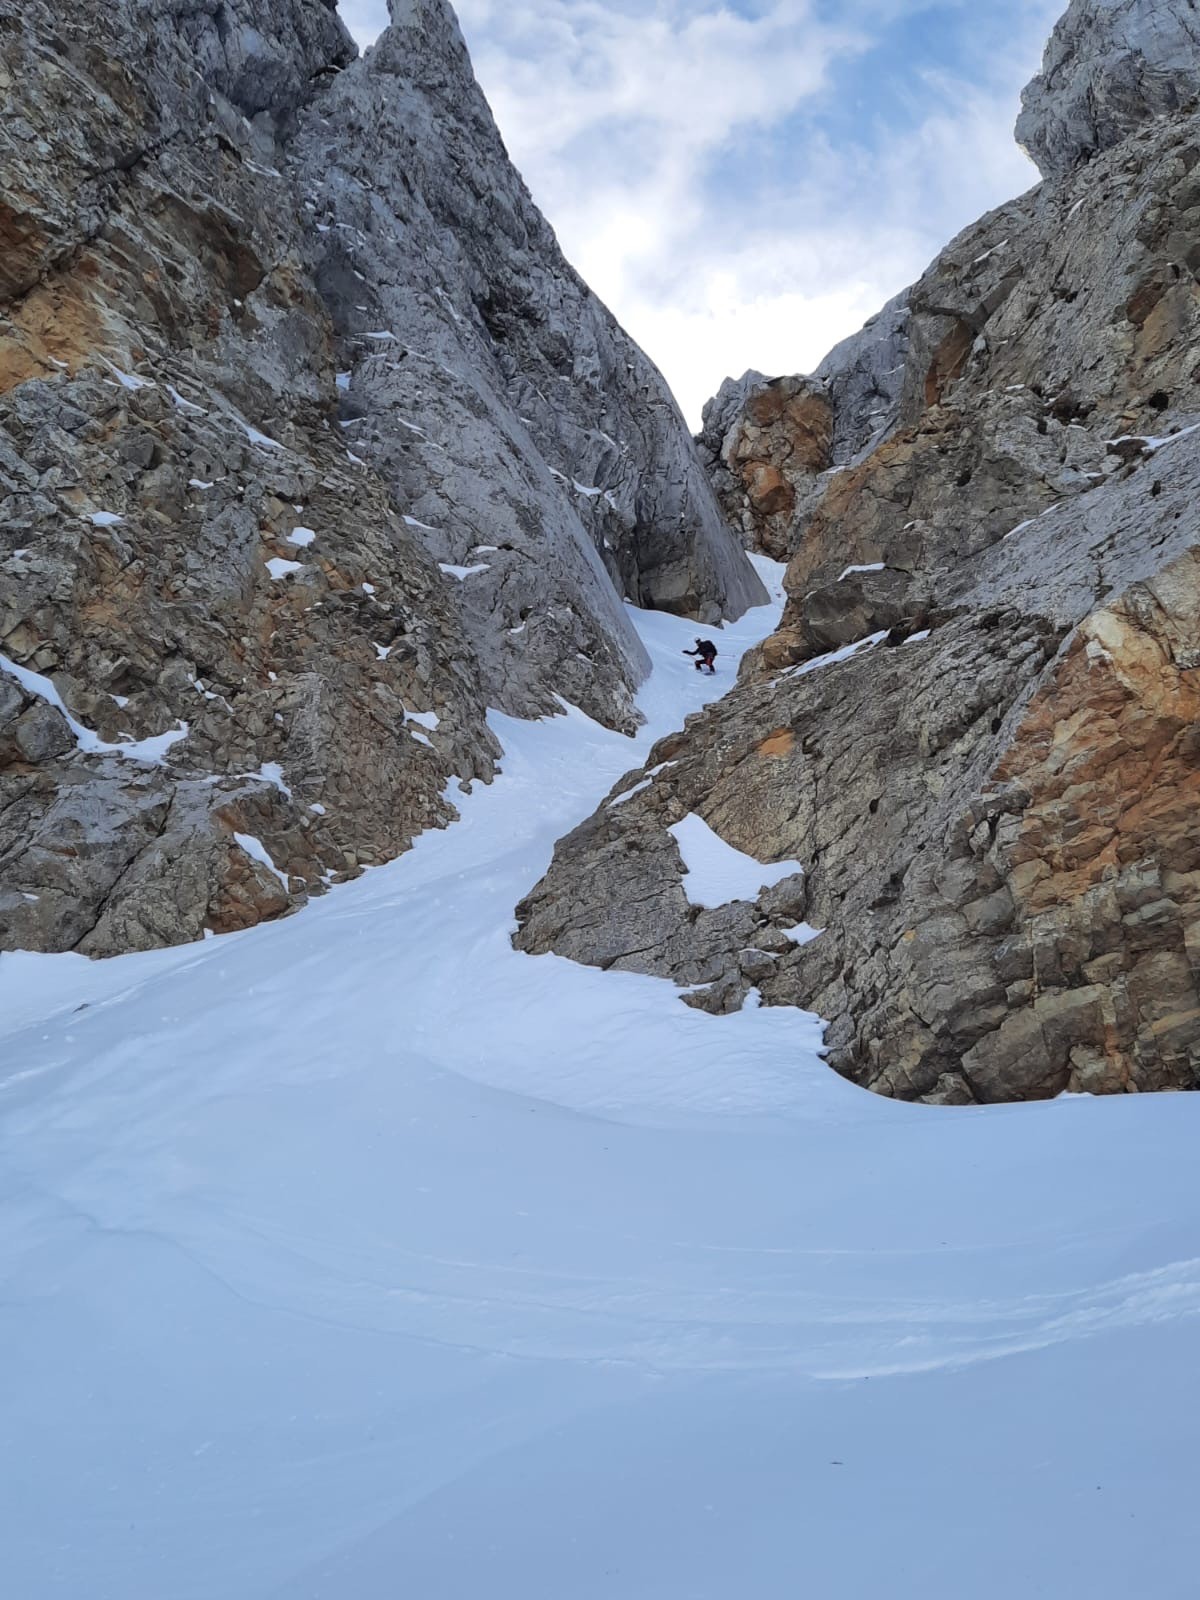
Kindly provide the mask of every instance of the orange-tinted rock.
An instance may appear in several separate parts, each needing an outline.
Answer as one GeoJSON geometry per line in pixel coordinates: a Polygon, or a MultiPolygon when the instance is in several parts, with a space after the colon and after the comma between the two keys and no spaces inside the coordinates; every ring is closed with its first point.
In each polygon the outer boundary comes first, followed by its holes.
{"type": "Polygon", "coordinates": [[[959,320],[938,346],[925,379],[925,405],[931,407],[940,404],[949,389],[963,374],[976,336],[968,324],[959,320]]]}
{"type": "Polygon", "coordinates": [[[779,558],[786,554],[788,534],[799,492],[808,488],[810,481],[830,466],[832,457],[833,413],[830,400],[820,384],[791,379],[768,384],[751,394],[737,425],[723,443],[723,460],[740,490],[741,507],[726,506],[731,516],[741,521],[751,545],[779,558]]]}
{"type": "Polygon", "coordinates": [[[789,755],[793,750],[795,745],[795,731],[789,728],[784,728],[772,733],[757,746],[758,752],[762,757],[779,758],[789,755]]]}
{"type": "Polygon", "coordinates": [[[749,463],[743,471],[751,504],[759,515],[766,516],[790,513],[794,502],[794,492],[777,467],[766,463],[749,463]]]}
{"type": "Polygon", "coordinates": [[[795,472],[820,473],[830,465],[833,422],[832,409],[827,396],[816,387],[794,389],[791,383],[780,381],[753,395],[747,404],[746,415],[753,427],[769,434],[771,459],[787,465],[795,472]]]}

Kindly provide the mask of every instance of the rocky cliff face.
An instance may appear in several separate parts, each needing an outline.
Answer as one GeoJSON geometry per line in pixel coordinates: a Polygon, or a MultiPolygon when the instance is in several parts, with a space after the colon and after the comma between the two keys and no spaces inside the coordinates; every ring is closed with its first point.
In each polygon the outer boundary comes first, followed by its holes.
{"type": "Polygon", "coordinates": [[[624,597],[715,619],[761,597],[659,376],[569,268],[503,152],[449,8],[436,0],[395,0],[392,30],[360,61],[329,0],[134,0],[54,9],[35,0],[0,0],[0,568],[0,946],[106,953],[193,938],[278,915],[338,878],[403,851],[416,832],[454,816],[447,784],[490,778],[497,753],[485,707],[532,715],[556,710],[558,692],[613,726],[631,726],[644,657],[625,616],[624,597]]]}
{"type": "MultiPolygon", "coordinates": [[[[560,846],[550,873],[521,908],[520,944],[702,985],[688,1003],[729,1011],[755,989],[767,1003],[809,1006],[830,1019],[830,1061],[842,1072],[884,1093],[945,1103],[1183,1087],[1200,1084],[1200,845],[1191,822],[1200,766],[1196,670],[1200,665],[1200,325],[1200,118],[1183,108],[1166,117],[1152,95],[1107,148],[966,230],[901,302],[814,377],[728,387],[709,410],[704,442],[718,489],[752,542],[790,555],[786,617],[729,698],[652,754],[653,782],[617,808],[607,806],[560,846]],[[807,874],[751,903],[698,913],[681,895],[682,859],[667,829],[690,811],[760,861],[802,860],[807,874]],[[823,933],[803,945],[790,930],[802,915],[823,933]],[[773,466],[784,487],[758,494],[773,466]]],[[[1061,27],[1084,39],[1132,7],[1075,4],[1061,27]]],[[[1191,6],[1149,8],[1186,24],[1191,6]]]]}
{"type": "Polygon", "coordinates": [[[348,436],[425,527],[425,542],[440,562],[475,569],[460,591],[490,701],[519,715],[554,711],[556,691],[611,723],[633,719],[625,691],[643,672],[642,652],[624,613],[623,599],[716,621],[764,598],[752,568],[739,556],[661,377],[570,269],[505,154],[452,14],[441,0],[395,0],[392,27],[361,64],[339,76],[303,119],[290,151],[317,237],[314,269],[347,361],[342,406],[348,436]]]}
{"type": "Polygon", "coordinates": [[[703,426],[697,444],[724,513],[748,547],[784,560],[822,495],[827,474],[857,461],[892,430],[897,420],[908,351],[909,293],[895,298],[859,332],[836,347],[812,376],[768,379],[756,371],[726,382],[704,409],[703,426]]]}
{"type": "Polygon", "coordinates": [[[1016,135],[1046,176],[1057,176],[1114,145],[1151,118],[1170,115],[1196,104],[1200,91],[1196,60],[1200,47],[1200,5],[1194,0],[1073,0],[1048,44],[1042,74],[1026,89],[1016,135]]]}

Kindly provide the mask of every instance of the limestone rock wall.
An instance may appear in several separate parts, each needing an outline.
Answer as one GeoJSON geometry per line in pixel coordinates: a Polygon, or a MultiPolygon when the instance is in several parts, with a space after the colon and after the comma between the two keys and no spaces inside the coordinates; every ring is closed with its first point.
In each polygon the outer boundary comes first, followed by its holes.
{"type": "Polygon", "coordinates": [[[749,670],[793,665],[838,644],[925,614],[958,564],[1052,507],[1103,485],[1122,466],[1121,437],[1162,435],[1188,421],[1196,405],[1200,362],[1200,119],[1183,114],[1145,127],[1077,173],[1039,187],[981,220],[953,242],[909,293],[900,392],[884,437],[846,465],[815,481],[781,538],[791,558],[787,580],[789,602],[782,628],[749,670]]]}
{"type": "Polygon", "coordinates": [[[506,159],[447,7],[397,5],[394,31],[362,61],[327,0],[130,0],[60,9],[32,0],[0,3],[0,658],[0,946],[116,953],[249,925],[404,849],[421,829],[452,819],[454,786],[491,778],[498,748],[485,720],[489,704],[528,714],[557,710],[556,691],[612,725],[630,728],[643,659],[622,596],[711,617],[758,599],[758,581],[726,528],[661,379],[570,270],[506,159]]]}
{"type": "Polygon", "coordinates": [[[706,412],[706,428],[700,439],[702,449],[707,447],[715,488],[727,515],[740,528],[748,546],[780,559],[787,557],[791,527],[818,490],[821,476],[832,465],[835,412],[824,384],[800,377],[752,382],[749,374],[740,386],[728,386],[706,412]]]}
{"type": "Polygon", "coordinates": [[[491,702],[519,715],[553,710],[558,692],[608,721],[632,722],[628,691],[645,671],[641,649],[626,618],[623,599],[716,620],[764,599],[758,580],[725,526],[680,416],[658,373],[571,270],[505,153],[453,17],[442,0],[393,5],[393,26],[363,61],[338,77],[304,117],[289,151],[311,220],[314,270],[336,325],[345,373],[341,415],[354,450],[378,468],[421,525],[424,542],[439,561],[472,570],[459,590],[491,702]]]}
{"type": "Polygon", "coordinates": [[[750,1001],[811,1008],[827,1018],[830,1064],[866,1087],[906,1099],[959,1103],[1200,1087],[1200,867],[1194,823],[1200,742],[1200,115],[1151,105],[1081,168],[1074,165],[962,233],[894,310],[871,360],[887,374],[875,402],[857,377],[848,392],[853,428],[839,422],[838,358],[811,379],[746,379],[721,391],[701,442],[717,487],[749,542],[786,550],[788,603],[780,630],[746,661],[736,690],[659,747],[617,793],[655,777],[619,806],[606,805],[560,844],[550,871],[519,908],[519,947],[672,978],[688,988],[686,1002],[722,1014],[750,1001]],[[681,892],[683,865],[669,829],[690,812],[759,861],[802,861],[804,876],[749,902],[700,913],[681,892]],[[832,412],[832,466],[785,453],[792,398],[824,396],[832,412]],[[775,464],[792,499],[762,477],[775,464]]]}
{"type": "Polygon", "coordinates": [[[736,381],[728,380],[705,408],[698,448],[725,516],[738,531],[747,547],[784,560],[795,546],[825,488],[825,475],[856,462],[892,430],[898,421],[908,350],[909,294],[895,298],[860,331],[836,347],[811,377],[768,378],[752,370],[736,381]]]}
{"type": "Polygon", "coordinates": [[[1042,72],[1026,90],[1016,135],[1046,176],[1056,176],[1116,144],[1147,120],[1195,105],[1200,92],[1200,7],[1195,0],[1072,0],[1047,46],[1042,72]]]}
{"type": "Polygon", "coordinates": [[[491,776],[496,747],[483,719],[484,695],[454,595],[376,476],[351,459],[336,421],[332,323],[304,266],[305,227],[275,161],[277,119],[291,118],[314,73],[333,72],[354,53],[334,14],[324,6],[105,7],[105,29],[85,7],[59,19],[25,4],[0,6],[6,97],[21,110],[1,128],[8,236],[0,341],[0,916],[0,945],[109,954],[248,925],[401,850],[421,828],[450,819],[446,781],[491,776]]]}
{"type": "MultiPolygon", "coordinates": [[[[804,384],[825,391],[834,416],[833,468],[855,468],[898,430],[918,428],[932,407],[958,405],[989,381],[994,392],[1044,402],[1050,426],[1078,424],[1095,411],[1094,428],[1139,429],[1152,421],[1147,408],[1184,403],[1194,364],[1190,350],[1196,282],[1194,121],[1200,90],[1200,5],[1197,0],[1072,0],[1047,48],[1042,74],[1027,88],[1017,134],[1051,180],[966,229],[914,285],[829,356],[810,378],[770,379],[772,386],[804,384]]],[[[810,522],[828,500],[823,478],[792,466],[785,496],[768,476],[781,452],[779,439],[762,436],[748,403],[769,381],[750,373],[738,385],[727,383],[707,410],[699,444],[721,504],[749,547],[792,555],[806,543],[823,546],[821,532],[809,539],[810,522]]]]}
{"type": "Polygon", "coordinates": [[[754,988],[766,1004],[805,1006],[829,1018],[830,1064],[870,1088],[899,1097],[957,1103],[1045,1097],[1059,1093],[1192,1088],[1200,1081],[1200,860],[1193,820],[1200,760],[1200,536],[1193,507],[1200,488],[1200,450],[1183,434],[1092,495],[1077,498],[979,555],[919,631],[872,637],[850,656],[753,679],[657,748],[617,794],[659,769],[649,786],[599,813],[560,843],[550,872],[519,909],[518,946],[705,986],[687,1001],[718,1012],[740,1008],[754,988]],[[750,902],[699,913],[681,895],[682,861],[667,828],[695,811],[726,841],[761,860],[801,860],[806,875],[750,902]],[[794,942],[800,919],[822,932],[810,944],[794,942]]]}

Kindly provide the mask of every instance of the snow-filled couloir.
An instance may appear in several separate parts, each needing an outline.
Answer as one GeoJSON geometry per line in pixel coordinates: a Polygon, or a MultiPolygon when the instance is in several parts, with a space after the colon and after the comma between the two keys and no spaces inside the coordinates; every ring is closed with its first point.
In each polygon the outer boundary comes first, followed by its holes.
{"type": "Polygon", "coordinates": [[[566,1600],[753,1600],[1056,1596],[1182,1600],[1192,1592],[1177,1547],[1194,1509],[1199,1205],[1192,1176],[1197,1100],[1162,1096],[949,1111],[883,1101],[840,1079],[821,1062],[819,1022],[783,1007],[715,1018],[682,1006],[672,985],[512,951],[512,906],[545,867],[554,843],[660,735],[728,684],[738,653],[774,625],[777,603],[724,628],[715,683],[681,656],[695,625],[661,614],[631,612],[655,666],[640,700],[649,724],[634,742],[573,711],[535,724],[495,718],[506,753],[501,778],[467,799],[461,822],[288,920],[208,943],[94,964],[73,956],[9,955],[0,974],[4,1026],[0,1097],[0,1364],[7,1376],[4,1512],[6,1582],[22,1600],[566,1600]]]}

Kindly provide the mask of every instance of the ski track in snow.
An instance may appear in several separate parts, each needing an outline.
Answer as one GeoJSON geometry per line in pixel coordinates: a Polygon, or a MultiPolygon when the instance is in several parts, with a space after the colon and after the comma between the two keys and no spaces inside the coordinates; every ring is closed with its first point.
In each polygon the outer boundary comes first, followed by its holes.
{"type": "Polygon", "coordinates": [[[722,631],[720,675],[710,681],[681,655],[693,623],[631,611],[656,667],[640,698],[650,726],[631,742],[575,712],[532,725],[496,715],[504,775],[461,801],[462,821],[286,921],[201,944],[102,963],[18,953],[0,958],[0,1369],[8,1376],[1,1521],[8,1585],[24,1600],[527,1600],[1011,1599],[1016,1594],[1191,1600],[1195,1565],[1183,1548],[1197,1487],[1200,1206],[1192,1179],[1200,1098],[1164,1095],[953,1112],[895,1104],[861,1093],[822,1064],[817,1019],[771,1008],[715,1019],[684,1007],[672,985],[512,952],[513,907],[546,868],[554,845],[687,713],[733,684],[736,659],[776,618],[780,572],[761,562],[776,602],[722,631]]]}

